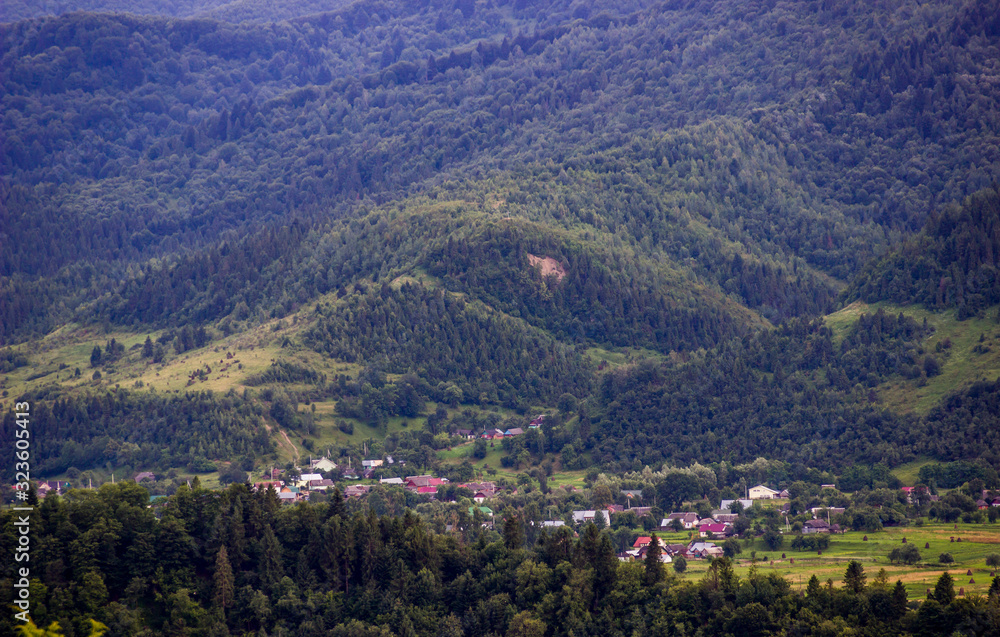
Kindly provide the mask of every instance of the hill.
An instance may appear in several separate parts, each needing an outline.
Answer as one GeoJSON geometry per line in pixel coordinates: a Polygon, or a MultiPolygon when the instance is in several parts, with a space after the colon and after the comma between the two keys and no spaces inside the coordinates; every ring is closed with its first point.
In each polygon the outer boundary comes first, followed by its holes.
{"type": "MultiPolygon", "coordinates": [[[[78,439],[77,470],[162,458],[162,467],[219,467],[256,455],[258,463],[286,460],[319,444],[349,458],[368,450],[405,449],[427,467],[452,443],[444,433],[462,423],[517,425],[542,409],[559,418],[527,448],[503,450],[508,467],[529,462],[623,470],[668,462],[748,462],[761,455],[780,458],[794,475],[875,463],[986,458],[981,448],[929,440],[947,418],[932,407],[982,379],[956,371],[975,343],[944,351],[945,327],[995,310],[995,181],[1000,173],[995,73],[1000,27],[990,2],[884,3],[873,7],[748,3],[403,2],[368,0],[332,5],[247,3],[177,5],[168,16],[154,2],[137,5],[140,15],[69,13],[0,24],[3,148],[0,160],[0,331],[3,401],[27,396],[49,410],[88,408],[68,429],[52,424],[43,458],[49,471],[66,470],[61,448],[78,439]],[[232,424],[248,443],[228,447],[210,441],[232,424]],[[181,421],[198,433],[184,449],[168,435],[181,421]],[[185,404],[216,404],[209,419],[185,404]],[[560,276],[545,276],[535,263],[557,264],[560,276]],[[148,418],[154,431],[141,434],[129,425],[148,418]],[[830,314],[853,299],[872,305],[830,314]]],[[[974,423],[948,421],[950,436],[969,436],[974,423]]]]}

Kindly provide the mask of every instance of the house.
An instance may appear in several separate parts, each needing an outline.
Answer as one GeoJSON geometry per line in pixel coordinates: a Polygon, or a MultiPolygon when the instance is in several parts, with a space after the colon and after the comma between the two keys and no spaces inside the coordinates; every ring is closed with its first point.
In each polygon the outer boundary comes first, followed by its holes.
{"type": "Polygon", "coordinates": [[[328,472],[337,468],[337,465],[325,457],[310,461],[311,469],[320,472],[328,472]]]}
{"type": "Polygon", "coordinates": [[[406,489],[418,489],[422,487],[434,486],[435,487],[448,483],[448,479],[438,478],[428,475],[422,475],[418,476],[408,476],[405,480],[406,489]]]}
{"type": "Polygon", "coordinates": [[[688,546],[684,544],[668,544],[663,546],[663,552],[672,556],[681,556],[686,555],[688,550],[688,546]]]}
{"type": "Polygon", "coordinates": [[[342,471],[341,475],[345,479],[357,480],[358,476],[357,472],[353,468],[349,467],[342,471]]]}
{"type": "Polygon", "coordinates": [[[606,526],[610,526],[610,513],[606,510],[599,511],[589,510],[582,511],[574,511],[572,512],[574,523],[581,524],[588,522],[593,522],[598,515],[600,515],[604,518],[606,526]]]}
{"type": "Polygon", "coordinates": [[[474,431],[469,429],[457,429],[453,435],[459,436],[468,440],[476,438],[474,431]]]}
{"type": "Polygon", "coordinates": [[[512,437],[524,434],[526,432],[521,428],[518,427],[514,428],[510,428],[504,432],[504,437],[512,437]]]}
{"type": "Polygon", "coordinates": [[[58,496],[62,491],[70,489],[70,483],[66,481],[57,481],[47,481],[39,482],[36,489],[37,495],[42,498],[54,491],[58,496]]]}
{"type": "Polygon", "coordinates": [[[640,548],[648,546],[652,541],[651,536],[639,536],[635,541],[632,548],[640,548]]]}
{"type": "Polygon", "coordinates": [[[420,494],[429,495],[437,495],[437,486],[426,486],[424,487],[418,487],[416,491],[420,494]]]}
{"type": "Polygon", "coordinates": [[[694,512],[675,512],[670,514],[667,518],[661,520],[661,530],[669,530],[672,526],[673,520],[680,520],[681,523],[684,529],[690,529],[694,528],[699,520],[698,514],[694,512]]]}
{"type": "Polygon", "coordinates": [[[329,479],[322,479],[318,480],[311,480],[307,485],[310,490],[324,490],[334,486],[333,481],[329,479]]]}
{"type": "Polygon", "coordinates": [[[719,557],[723,555],[723,549],[711,542],[692,542],[688,547],[687,556],[694,558],[698,558],[719,557]]]}
{"type": "Polygon", "coordinates": [[[749,499],[753,500],[766,499],[773,499],[778,497],[779,492],[771,489],[761,484],[749,489],[749,499]]]}
{"type": "Polygon", "coordinates": [[[544,422],[546,415],[538,415],[533,418],[529,425],[529,428],[536,429],[540,427],[544,422]]]}
{"type": "MultiPolygon", "coordinates": [[[[635,560],[645,560],[649,549],[649,545],[632,550],[635,552],[635,560]]],[[[660,560],[663,563],[671,563],[673,560],[672,556],[666,553],[661,551],[660,560]]]]}
{"type": "Polygon", "coordinates": [[[292,504],[298,500],[298,494],[288,491],[283,491],[278,494],[279,501],[283,504],[292,504]]]}
{"type": "Polygon", "coordinates": [[[483,493],[488,497],[493,497],[498,490],[494,482],[470,482],[466,483],[462,483],[458,486],[468,489],[474,493],[479,492],[483,493]]]}
{"type": "Polygon", "coordinates": [[[846,509],[842,507],[816,507],[809,509],[815,519],[817,518],[836,515],[844,513],[846,509]]]}
{"type": "Polygon", "coordinates": [[[780,491],[777,497],[783,499],[788,499],[791,497],[789,491],[786,489],[780,491]]]}
{"type": "Polygon", "coordinates": [[[632,507],[625,510],[632,512],[638,517],[642,517],[646,516],[651,515],[652,507],[632,507]]]}
{"type": "Polygon", "coordinates": [[[382,466],[384,461],[380,459],[362,459],[362,467],[366,469],[371,469],[376,468],[382,466]]]}
{"type": "Polygon", "coordinates": [[[403,479],[398,477],[394,477],[392,478],[381,478],[380,481],[381,484],[394,485],[403,485],[404,483],[403,479]]]}
{"type": "Polygon", "coordinates": [[[317,473],[304,473],[300,475],[300,479],[297,484],[301,487],[308,487],[309,483],[315,481],[319,481],[323,480],[322,475],[317,473]]]}
{"type": "Polygon", "coordinates": [[[496,429],[487,429],[480,437],[484,439],[491,440],[502,439],[504,436],[504,432],[500,430],[496,429]]]}
{"type": "Polygon", "coordinates": [[[990,505],[984,500],[976,500],[976,504],[979,510],[983,510],[987,509],[990,505]]]}
{"type": "Polygon", "coordinates": [[[480,504],[485,500],[494,497],[497,490],[494,482],[485,482],[477,483],[473,482],[471,483],[464,483],[459,485],[460,487],[465,488],[472,492],[474,501],[478,504],[480,504]]]}
{"type": "Polygon", "coordinates": [[[928,492],[926,487],[921,486],[919,487],[904,487],[900,489],[905,495],[908,504],[913,504],[918,500],[924,500],[933,499],[928,497],[928,492]]]}
{"type": "Polygon", "coordinates": [[[828,533],[832,531],[829,523],[822,519],[814,519],[806,522],[803,526],[803,534],[824,533],[828,533]]]}
{"type": "Polygon", "coordinates": [[[349,485],[343,490],[344,498],[359,497],[368,493],[371,489],[371,485],[349,485]]]}
{"type": "Polygon", "coordinates": [[[739,516],[738,514],[728,513],[723,513],[713,512],[713,517],[717,523],[730,524],[734,523],[739,516]]]}
{"type": "Polygon", "coordinates": [[[278,481],[262,481],[260,482],[254,483],[254,490],[257,491],[266,490],[270,488],[274,489],[277,493],[283,487],[282,482],[278,481]]]}
{"type": "Polygon", "coordinates": [[[716,523],[712,524],[704,524],[699,527],[699,537],[710,537],[723,536],[727,534],[728,526],[720,523],[716,523]]]}
{"type": "Polygon", "coordinates": [[[544,527],[553,528],[565,526],[565,522],[561,520],[546,520],[541,522],[541,526],[544,527]]]}
{"type": "Polygon", "coordinates": [[[749,499],[739,499],[735,500],[729,499],[725,499],[720,501],[720,509],[727,511],[731,511],[733,503],[738,502],[740,503],[744,510],[751,508],[753,505],[753,501],[749,499]]]}
{"type": "Polygon", "coordinates": [[[624,511],[624,507],[621,505],[614,504],[610,504],[605,508],[612,514],[616,513],[620,513],[624,511]]]}
{"type": "Polygon", "coordinates": [[[156,479],[155,475],[151,472],[140,472],[134,476],[134,480],[137,484],[147,480],[151,481],[155,481],[156,479]]]}

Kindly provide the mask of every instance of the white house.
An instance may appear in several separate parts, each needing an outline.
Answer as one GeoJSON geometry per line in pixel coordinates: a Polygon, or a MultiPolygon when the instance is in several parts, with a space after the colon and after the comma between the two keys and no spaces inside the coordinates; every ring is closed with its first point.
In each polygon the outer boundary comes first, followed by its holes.
{"type": "Polygon", "coordinates": [[[311,461],[311,468],[316,471],[324,472],[328,472],[336,469],[337,465],[327,458],[326,457],[317,459],[311,461]]]}
{"type": "Polygon", "coordinates": [[[766,499],[773,499],[777,497],[779,492],[771,489],[763,485],[758,485],[749,489],[749,497],[751,500],[766,499]]]}
{"type": "Polygon", "coordinates": [[[573,511],[573,519],[575,523],[579,524],[594,520],[597,515],[600,515],[604,518],[606,527],[610,525],[610,513],[606,510],[597,511],[591,510],[586,510],[584,511],[573,511]]]}
{"type": "Polygon", "coordinates": [[[723,499],[720,504],[720,508],[727,511],[731,510],[733,503],[738,502],[740,503],[744,510],[749,509],[753,506],[753,501],[750,499],[743,499],[733,500],[723,499]]]}
{"type": "Polygon", "coordinates": [[[363,459],[362,462],[362,467],[367,469],[370,468],[374,468],[379,467],[383,465],[383,460],[379,459],[363,459]]]}

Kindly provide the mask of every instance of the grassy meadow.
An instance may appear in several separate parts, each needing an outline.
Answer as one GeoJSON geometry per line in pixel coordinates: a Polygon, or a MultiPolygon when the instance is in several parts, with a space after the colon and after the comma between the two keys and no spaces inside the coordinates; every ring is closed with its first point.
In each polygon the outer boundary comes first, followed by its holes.
{"type": "MultiPolygon", "coordinates": [[[[936,524],[891,528],[876,533],[852,532],[831,536],[829,547],[821,552],[792,550],[789,545],[791,537],[786,536],[784,546],[776,551],[769,550],[760,538],[748,543],[741,540],[742,552],[737,556],[736,573],[745,578],[755,565],[759,573],[774,572],[789,580],[794,588],[804,588],[814,573],[824,585],[830,578],[835,586],[842,587],[844,573],[850,560],[861,561],[870,585],[882,567],[886,570],[890,584],[900,579],[907,588],[909,599],[925,599],[927,589],[932,588],[945,569],[954,576],[956,592],[963,587],[966,594],[986,594],[992,580],[993,569],[985,564],[986,555],[1000,552],[1000,525],[955,524],[936,524]],[[888,557],[891,550],[901,546],[904,539],[918,547],[922,561],[912,565],[890,563],[888,557]],[[938,561],[941,553],[951,553],[954,563],[943,564],[938,561]],[[756,551],[756,564],[751,556],[751,551],[756,551]]],[[[709,567],[706,560],[688,560],[688,569],[681,577],[685,579],[701,579],[709,567]]],[[[661,534],[664,543],[689,542],[689,532],[661,534]]]]}

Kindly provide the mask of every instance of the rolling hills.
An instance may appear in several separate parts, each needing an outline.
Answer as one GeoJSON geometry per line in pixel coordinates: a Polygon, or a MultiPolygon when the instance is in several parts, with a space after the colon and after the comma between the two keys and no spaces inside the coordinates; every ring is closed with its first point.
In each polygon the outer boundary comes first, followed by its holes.
{"type": "Polygon", "coordinates": [[[352,456],[361,442],[402,449],[428,466],[450,442],[438,436],[462,422],[513,422],[544,409],[559,418],[529,452],[530,461],[630,471],[645,464],[782,459],[796,476],[816,468],[838,472],[855,463],[898,465],[919,458],[995,460],[987,424],[952,418],[936,405],[982,400],[994,370],[996,180],[1000,172],[996,70],[1000,29],[990,2],[884,3],[874,6],[707,2],[365,2],[326,4],[190,3],[165,16],[155,3],[141,3],[134,15],[76,12],[0,24],[3,151],[0,155],[0,325],[3,404],[27,395],[53,413],[79,413],[61,425],[54,415],[40,460],[52,472],[157,463],[165,468],[290,459],[281,431],[300,445],[352,456]],[[210,443],[235,423],[244,442],[227,448],[210,443]],[[552,263],[558,276],[544,276],[537,261],[552,263]]]}

